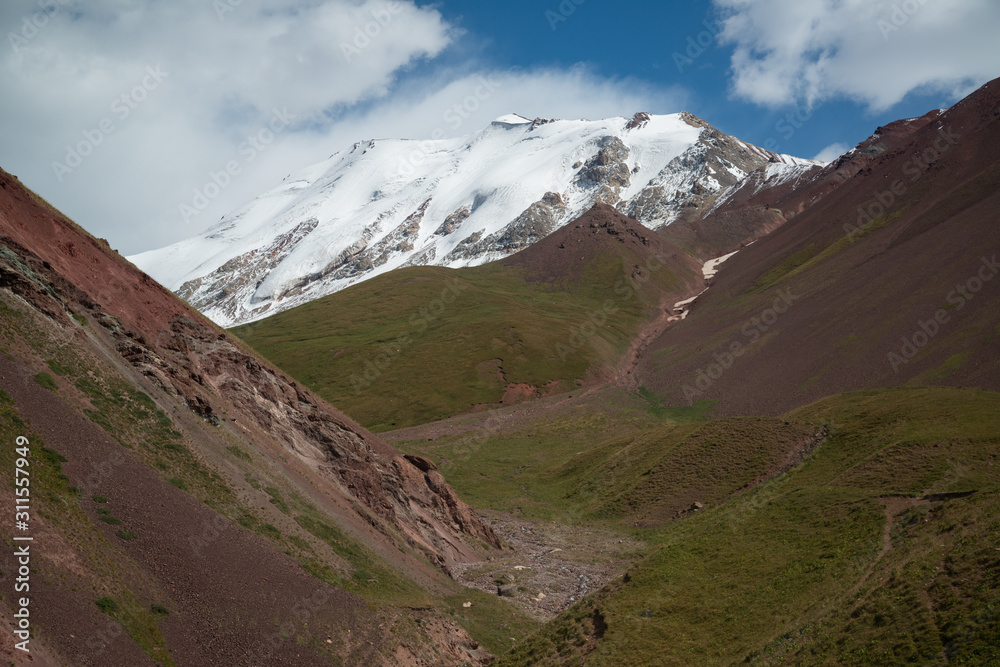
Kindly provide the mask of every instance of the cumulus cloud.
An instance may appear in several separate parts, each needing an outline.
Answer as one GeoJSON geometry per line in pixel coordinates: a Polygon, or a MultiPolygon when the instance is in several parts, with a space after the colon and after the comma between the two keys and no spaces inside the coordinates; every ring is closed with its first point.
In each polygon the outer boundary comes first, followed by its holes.
{"type": "Polygon", "coordinates": [[[835,160],[846,152],[850,148],[845,144],[841,143],[834,143],[826,147],[811,159],[823,162],[830,162],[835,160]]]}
{"type": "Polygon", "coordinates": [[[425,138],[436,134],[450,137],[464,135],[483,128],[494,119],[504,114],[515,113],[531,118],[596,119],[617,116],[630,116],[636,112],[671,113],[682,109],[689,101],[686,91],[679,87],[654,86],[639,80],[606,78],[581,65],[568,69],[539,68],[528,70],[447,70],[436,73],[433,77],[413,80],[372,108],[344,118],[337,131],[361,138],[382,138],[390,127],[396,137],[425,138]]]}
{"type": "Polygon", "coordinates": [[[134,254],[197,234],[226,213],[276,185],[284,177],[360,140],[384,136],[424,138],[439,130],[449,137],[471,133],[502,113],[558,117],[604,117],[642,110],[674,112],[687,100],[678,91],[656,89],[636,81],[602,79],[583,67],[566,70],[493,71],[465,62],[460,69],[440,64],[441,56],[461,34],[431,6],[396,0],[170,0],[8,0],[0,6],[0,90],[0,114],[6,129],[0,136],[0,163],[95,234],[106,237],[123,252],[134,254]],[[491,81],[489,94],[483,94],[482,80],[491,81]]]}
{"type": "Polygon", "coordinates": [[[1000,25],[1000,4],[993,0],[851,0],[804,2],[797,0],[713,0],[724,21],[719,42],[732,46],[732,90],[736,96],[763,105],[815,104],[829,98],[846,97],[860,102],[874,112],[885,111],[913,91],[943,93],[956,100],[1000,73],[1000,43],[996,38],[1000,25]]]}
{"type": "Polygon", "coordinates": [[[401,70],[422,59],[435,57],[453,41],[453,31],[436,10],[406,2],[327,0],[278,1],[127,0],[14,0],[0,8],[0,35],[6,35],[0,55],[0,112],[6,130],[0,141],[0,162],[94,232],[111,237],[125,250],[134,250],[199,230],[184,229],[177,209],[229,161],[239,160],[242,172],[193,224],[202,224],[222,214],[218,208],[232,203],[241,188],[260,187],[269,180],[261,166],[287,156],[284,138],[329,127],[338,110],[386,95],[401,70]],[[250,137],[269,140],[252,157],[239,149],[250,137]],[[273,120],[276,110],[287,120],[277,131],[273,120]]]}

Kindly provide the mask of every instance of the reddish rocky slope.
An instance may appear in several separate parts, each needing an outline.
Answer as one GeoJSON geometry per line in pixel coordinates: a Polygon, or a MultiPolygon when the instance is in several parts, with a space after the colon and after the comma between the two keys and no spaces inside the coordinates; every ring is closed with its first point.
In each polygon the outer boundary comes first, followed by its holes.
{"type": "MultiPolygon", "coordinates": [[[[0,294],[5,353],[0,380],[14,414],[28,421],[22,427],[64,457],[67,482],[80,499],[67,516],[89,514],[78,528],[99,542],[111,569],[94,566],[93,553],[58,519],[40,515],[35,526],[46,534],[37,578],[76,584],[37,588],[35,621],[38,641],[74,664],[151,664],[151,658],[120,632],[104,642],[87,642],[95,626],[121,630],[92,603],[101,589],[127,590],[127,599],[162,601],[181,617],[170,616],[159,625],[177,664],[253,664],[253,656],[267,655],[266,664],[328,664],[331,653],[347,661],[385,662],[384,647],[449,663],[480,659],[473,642],[460,628],[427,610],[417,613],[438,630],[405,647],[387,631],[396,612],[377,614],[359,597],[307,574],[301,563],[259,535],[294,535],[328,581],[350,576],[357,541],[374,564],[378,559],[424,587],[441,591],[442,579],[428,563],[445,570],[453,563],[473,560],[500,543],[490,529],[461,501],[427,461],[403,455],[264,362],[30,192],[14,178],[0,170],[0,294]],[[106,515],[90,493],[110,498],[115,517],[139,537],[115,538],[114,527],[93,521],[106,515]],[[283,619],[297,619],[314,642],[303,648],[295,632],[276,636],[273,630],[283,619]],[[253,462],[255,474],[280,480],[285,496],[275,488],[264,489],[227,451],[253,462]],[[141,424],[115,421],[119,415],[155,415],[141,424]],[[156,445],[164,448],[152,467],[144,452],[156,445]],[[190,477],[165,479],[183,464],[190,477]]],[[[5,580],[17,568],[4,565],[5,580]]]]}
{"type": "MultiPolygon", "coordinates": [[[[989,83],[947,111],[889,125],[847,155],[772,200],[789,218],[769,235],[724,263],[710,290],[694,304],[689,318],[666,331],[642,356],[639,373],[642,382],[676,404],[717,398],[719,413],[775,414],[830,394],[860,388],[901,385],[910,382],[1000,388],[1000,279],[996,262],[1000,246],[1000,82],[989,83]]],[[[715,254],[727,249],[714,238],[715,254]]],[[[744,197],[747,207],[757,205],[753,197],[744,197]]]]}

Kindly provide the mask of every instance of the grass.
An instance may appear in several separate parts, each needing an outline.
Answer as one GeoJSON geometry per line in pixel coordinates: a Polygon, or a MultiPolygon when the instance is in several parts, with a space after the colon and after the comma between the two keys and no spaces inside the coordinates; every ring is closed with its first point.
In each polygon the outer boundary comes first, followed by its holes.
{"type": "Polygon", "coordinates": [[[67,366],[74,369],[74,384],[88,399],[94,408],[85,411],[88,417],[126,447],[136,450],[145,462],[161,470],[169,483],[191,494],[215,509],[235,513],[239,501],[220,475],[201,462],[187,447],[183,434],[175,428],[172,420],[149,395],[135,388],[121,378],[112,374],[84,373],[80,363],[65,362],[67,366]]]}
{"type": "Polygon", "coordinates": [[[804,265],[817,255],[817,251],[814,244],[810,245],[794,253],[774,267],[760,278],[750,287],[748,291],[753,292],[763,291],[779,283],[793,272],[804,265]]]}
{"type": "Polygon", "coordinates": [[[942,365],[937,368],[924,373],[920,376],[914,379],[913,383],[931,383],[943,381],[951,374],[965,367],[971,354],[971,351],[966,351],[950,356],[942,365]]]}
{"type": "MultiPolygon", "coordinates": [[[[91,358],[75,345],[59,345],[47,340],[48,331],[34,323],[29,314],[8,308],[0,313],[0,334],[13,342],[20,338],[39,356],[50,360],[49,366],[86,399],[88,418],[160,473],[164,479],[252,532],[275,542],[276,548],[297,558],[304,570],[327,582],[344,587],[384,608],[409,603],[427,608],[433,601],[423,590],[342,533],[335,536],[348,559],[328,552],[317,553],[303,537],[310,533],[294,526],[286,532],[266,521],[270,514],[258,511],[255,500],[245,504],[219,475],[188,448],[186,437],[155,401],[110,368],[91,358]],[[364,570],[378,580],[374,582],[360,581],[351,573],[364,570]]],[[[147,605],[125,605],[125,600],[137,600],[125,581],[144,581],[131,560],[120,551],[121,543],[140,537],[110,513],[108,496],[94,492],[89,499],[97,505],[97,522],[83,511],[80,489],[72,489],[60,468],[67,458],[38,439],[32,437],[32,497],[40,515],[52,521],[52,526],[63,534],[82,559],[83,565],[107,586],[106,597],[120,604],[116,618],[155,660],[169,665],[147,605]],[[98,527],[102,524],[116,526],[111,542],[98,527]]],[[[272,470],[256,466],[253,472],[263,478],[276,507],[325,522],[335,531],[332,521],[299,496],[280,491],[272,470]]],[[[31,435],[9,395],[0,393],[0,436],[11,443],[19,435],[31,435]]],[[[231,455],[252,466],[255,459],[241,447],[224,443],[231,455]]],[[[0,450],[0,461],[6,469],[13,469],[13,450],[0,450]]]]}
{"type": "Polygon", "coordinates": [[[270,503],[276,507],[280,511],[284,514],[290,515],[291,511],[283,499],[281,493],[277,488],[272,487],[268,487],[263,490],[270,498],[270,503]]]}
{"type": "Polygon", "coordinates": [[[58,385],[52,376],[45,372],[40,372],[34,376],[35,381],[42,387],[51,391],[58,391],[58,385]]]}
{"type": "Polygon", "coordinates": [[[657,422],[641,401],[625,396],[620,405],[602,408],[591,405],[573,405],[556,417],[524,423],[513,429],[492,430],[487,424],[483,430],[452,436],[443,436],[430,443],[418,441],[399,443],[399,447],[409,452],[426,456],[433,460],[462,498],[473,506],[508,512],[526,518],[574,523],[577,518],[578,503],[567,500],[565,490],[551,482],[554,471],[578,453],[620,433],[638,432],[657,422]]]}
{"type": "MultiPolygon", "coordinates": [[[[31,482],[33,509],[50,522],[50,526],[72,540],[77,540],[77,555],[94,573],[114,591],[114,595],[106,595],[94,600],[99,609],[119,622],[145,652],[159,664],[170,667],[174,664],[167,651],[165,642],[159,629],[146,611],[138,607],[134,596],[114,574],[118,570],[111,564],[117,556],[102,538],[80,506],[79,492],[68,485],[68,478],[62,471],[62,465],[69,460],[30,431],[30,427],[20,416],[13,401],[7,394],[0,392],[0,437],[6,442],[14,442],[15,437],[24,436],[29,440],[29,448],[38,455],[31,458],[31,482]]],[[[13,448],[0,448],[0,466],[13,470],[13,448]]],[[[100,519],[108,523],[121,522],[104,514],[100,519]]]]}
{"type": "Polygon", "coordinates": [[[387,566],[367,549],[348,537],[328,519],[311,507],[299,503],[297,497],[293,502],[296,506],[295,522],[306,531],[332,548],[334,552],[348,564],[351,573],[345,575],[317,561],[304,557],[306,569],[327,582],[375,600],[392,601],[397,604],[407,604],[415,607],[429,605],[432,601],[423,590],[387,566]],[[365,576],[354,576],[359,572],[364,572],[365,576]]]}
{"type": "Polygon", "coordinates": [[[519,641],[538,630],[540,625],[494,594],[489,594],[472,588],[464,590],[457,594],[444,597],[442,611],[464,628],[490,651],[496,655],[502,655],[512,648],[512,637],[519,641]],[[463,606],[465,602],[473,603],[467,608],[463,606]]]}
{"type": "Polygon", "coordinates": [[[113,598],[105,596],[96,600],[95,603],[98,608],[104,613],[110,615],[116,613],[119,609],[118,603],[113,598]]]}
{"type": "Polygon", "coordinates": [[[247,462],[252,462],[252,456],[242,448],[236,445],[231,445],[227,447],[227,451],[234,456],[247,462]]]}
{"type": "Polygon", "coordinates": [[[612,517],[632,524],[661,525],[683,514],[696,502],[706,505],[716,504],[761,479],[779,473],[790,454],[816,439],[816,427],[810,423],[771,418],[725,418],[703,424],[669,425],[635,436],[613,439],[587,452],[574,456],[556,471],[551,479],[566,491],[566,499],[579,500],[578,507],[589,515],[605,518],[612,517]]]}
{"type": "Polygon", "coordinates": [[[68,461],[67,458],[55,450],[44,446],[43,445],[40,449],[42,457],[54,466],[59,466],[63,463],[68,461]]]}
{"type": "Polygon", "coordinates": [[[588,267],[583,280],[570,286],[533,285],[505,266],[492,265],[454,270],[438,267],[414,267],[391,272],[261,321],[235,328],[233,332],[277,365],[372,430],[381,431],[429,422],[462,412],[475,405],[499,403],[508,383],[521,383],[560,392],[573,389],[590,370],[615,364],[630,340],[658,302],[661,291],[678,285],[678,278],[664,267],[629,297],[625,297],[630,268],[618,258],[596,258],[588,267]]]}
{"type": "Polygon", "coordinates": [[[704,422],[704,407],[650,410],[649,392],[617,401],[612,397],[601,399],[604,409],[591,405],[575,405],[559,416],[521,424],[518,428],[440,437],[431,443],[416,441],[399,443],[404,450],[432,458],[461,497],[474,506],[507,512],[527,519],[568,523],[597,521],[621,527],[639,522],[658,524],[689,508],[694,502],[717,503],[756,479],[782,467],[786,454],[814,437],[816,428],[812,423],[764,418],[733,418],[704,422]]]}
{"type": "MultiPolygon", "coordinates": [[[[380,617],[395,618],[405,635],[419,625],[404,608],[414,607],[433,615],[433,610],[448,611],[447,602],[431,595],[338,528],[334,520],[284,485],[282,475],[266,465],[266,456],[258,454],[249,441],[220,442],[248,480],[254,478],[274,506],[297,521],[280,523],[259,496],[244,501],[208,463],[200,441],[189,437],[182,424],[171,419],[169,403],[179,407],[175,399],[149,396],[80,340],[54,340],[51,324],[22,304],[9,305],[0,299],[0,341],[7,356],[10,350],[48,365],[48,372],[38,374],[34,380],[47,389],[64,388],[61,400],[70,405],[86,406],[85,416],[165,479],[210,508],[273,543],[276,549],[298,559],[304,570],[363,599],[380,617]],[[158,406],[165,400],[167,411],[158,406]]],[[[169,612],[165,606],[139,598],[160,586],[155,577],[130,559],[122,542],[139,538],[112,515],[109,496],[88,492],[97,516],[86,513],[84,496],[61,471],[67,458],[32,434],[10,396],[0,390],[0,438],[11,443],[19,434],[31,437],[32,509],[60,534],[90,578],[99,583],[93,594],[101,611],[119,623],[131,637],[157,664],[173,665],[159,623],[169,612]],[[116,526],[114,538],[101,528],[102,523],[116,526]]],[[[477,606],[458,621],[481,629],[511,626],[510,632],[521,635],[538,626],[522,613],[484,595],[477,606]]],[[[59,567],[44,559],[38,565],[46,585],[62,585],[59,567]]],[[[14,264],[43,290],[52,293],[50,286],[23,264],[14,264]]],[[[0,448],[0,468],[14,469],[13,448],[0,448]]],[[[458,587],[442,578],[437,584],[448,592],[458,587]]],[[[88,319],[82,315],[75,319],[83,325],[88,319]]],[[[111,321],[97,314],[94,321],[111,321]]],[[[9,261],[9,249],[0,248],[9,261]]]]}
{"type": "MultiPolygon", "coordinates": [[[[253,505],[271,505],[290,519],[276,527],[270,507],[260,514],[195,457],[184,437],[152,398],[106,370],[90,369],[49,348],[49,369],[91,401],[90,418],[175,485],[291,554],[314,576],[364,597],[371,607],[436,609],[457,621],[507,664],[669,665],[674,664],[996,664],[1000,659],[1000,458],[1000,395],[976,390],[920,386],[846,394],[828,398],[779,418],[742,417],[707,421],[713,403],[669,409],[647,388],[617,405],[605,395],[600,406],[570,406],[558,416],[500,432],[489,430],[403,445],[435,460],[460,493],[478,507],[504,510],[531,519],[574,524],[598,523],[631,534],[649,546],[627,572],[541,628],[493,595],[471,590],[430,594],[388,566],[248,455],[227,448],[255,491],[253,505]],[[805,457],[787,457],[821,428],[829,436],[805,457]],[[694,499],[706,505],[701,512],[684,511],[694,499]],[[942,500],[946,493],[971,494],[942,500]]],[[[374,427],[385,428],[494,400],[506,380],[534,383],[570,368],[560,382],[572,382],[580,370],[613,361],[644,310],[638,300],[564,359],[552,347],[585,318],[604,280],[615,278],[617,266],[596,266],[583,285],[560,289],[528,286],[485,269],[459,274],[468,285],[445,311],[430,318],[419,311],[456,272],[440,269],[402,271],[343,302],[356,323],[331,323],[330,308],[295,312],[284,331],[272,330],[268,342],[308,351],[298,369],[316,382],[345,382],[376,353],[390,357],[368,388],[390,387],[385,408],[367,402],[374,427]],[[340,378],[328,378],[324,366],[348,369],[340,378]]],[[[104,587],[95,603],[160,664],[172,664],[158,622],[169,613],[163,605],[143,603],[126,587],[128,562],[81,509],[81,499],[61,470],[67,458],[32,435],[32,490],[39,512],[67,535],[86,534],[84,560],[104,587]]],[[[761,288],[771,287],[846,247],[841,242],[794,255],[762,279],[761,288]]],[[[7,395],[0,391],[0,439],[31,432],[7,395]]],[[[956,355],[936,370],[944,376],[972,360],[956,355]]],[[[10,470],[12,453],[0,449],[0,464],[10,470]]],[[[122,523],[101,506],[99,520],[122,523]]],[[[136,537],[122,527],[118,539],[136,537]]]]}
{"type": "MultiPolygon", "coordinates": [[[[1000,521],[1000,394],[968,389],[910,387],[843,394],[786,414],[779,422],[827,425],[829,437],[817,450],[789,472],[683,519],[637,532],[653,546],[652,552],[629,569],[628,573],[547,624],[538,634],[502,658],[499,664],[575,665],[585,657],[587,665],[784,664],[990,664],[1000,658],[1000,557],[995,548],[1000,521]],[[910,507],[893,519],[888,552],[883,552],[887,497],[910,507]],[[975,491],[968,497],[940,502],[920,501],[925,493],[975,491]]],[[[683,465],[652,498],[683,486],[683,465]]],[[[702,432],[704,442],[690,451],[708,451],[706,426],[674,426],[691,430],[687,440],[702,432]]]]}
{"type": "MultiPolygon", "coordinates": [[[[164,616],[151,610],[147,610],[136,601],[129,593],[119,601],[107,596],[98,599],[94,602],[102,611],[120,624],[134,641],[158,664],[167,667],[173,667],[174,663],[163,636],[157,623],[157,616],[164,616]]],[[[156,607],[162,605],[152,605],[156,607]]]]}
{"type": "Polygon", "coordinates": [[[662,406],[663,399],[647,388],[641,386],[638,390],[638,394],[648,405],[649,411],[660,420],[667,420],[679,423],[687,423],[705,420],[718,402],[717,400],[705,399],[699,401],[690,406],[662,406]]]}

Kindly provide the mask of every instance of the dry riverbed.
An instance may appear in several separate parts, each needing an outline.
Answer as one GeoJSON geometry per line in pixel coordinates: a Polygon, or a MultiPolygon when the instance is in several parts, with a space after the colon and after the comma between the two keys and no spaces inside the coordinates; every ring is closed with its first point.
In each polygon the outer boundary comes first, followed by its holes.
{"type": "Polygon", "coordinates": [[[517,605],[539,620],[547,621],[614,578],[623,575],[627,568],[645,549],[645,544],[619,532],[598,528],[525,521],[500,512],[482,511],[481,515],[503,541],[515,549],[507,555],[487,561],[453,566],[452,570],[457,580],[466,585],[496,595],[502,586],[505,599],[517,605]]]}

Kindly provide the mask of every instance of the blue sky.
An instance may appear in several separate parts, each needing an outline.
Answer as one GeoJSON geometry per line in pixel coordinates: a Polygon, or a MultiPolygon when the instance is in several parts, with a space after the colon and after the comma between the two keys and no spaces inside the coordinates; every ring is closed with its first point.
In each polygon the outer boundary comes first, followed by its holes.
{"type": "Polygon", "coordinates": [[[691,0],[683,2],[560,0],[488,2],[457,0],[8,0],[0,5],[0,164],[92,232],[127,254],[159,247],[197,234],[294,173],[362,140],[383,137],[416,138],[470,134],[506,112],[553,118],[594,118],[687,110],[743,140],[797,156],[832,158],[870,135],[878,125],[949,105],[1000,73],[1000,3],[995,0],[691,0]]]}
{"type": "MultiPolygon", "coordinates": [[[[723,131],[759,145],[772,142],[783,152],[810,158],[832,144],[852,146],[871,135],[876,127],[900,118],[913,117],[955,102],[954,88],[912,92],[887,109],[876,110],[855,99],[841,97],[813,105],[791,98],[785,104],[761,105],[732,95],[731,66],[732,44],[719,44],[721,10],[709,0],[693,0],[682,2],[576,2],[511,0],[502,3],[463,0],[441,3],[421,3],[436,6],[450,23],[469,31],[447,56],[480,58],[498,68],[515,67],[527,69],[541,65],[564,68],[584,63],[602,78],[638,79],[662,87],[680,86],[690,91],[686,109],[723,131]]],[[[883,37],[877,21],[869,24],[873,36],[883,37]]],[[[891,6],[884,20],[894,27],[891,6]]],[[[677,109],[648,109],[656,113],[672,113],[677,109]]],[[[969,79],[969,90],[983,81],[969,79]]]]}

